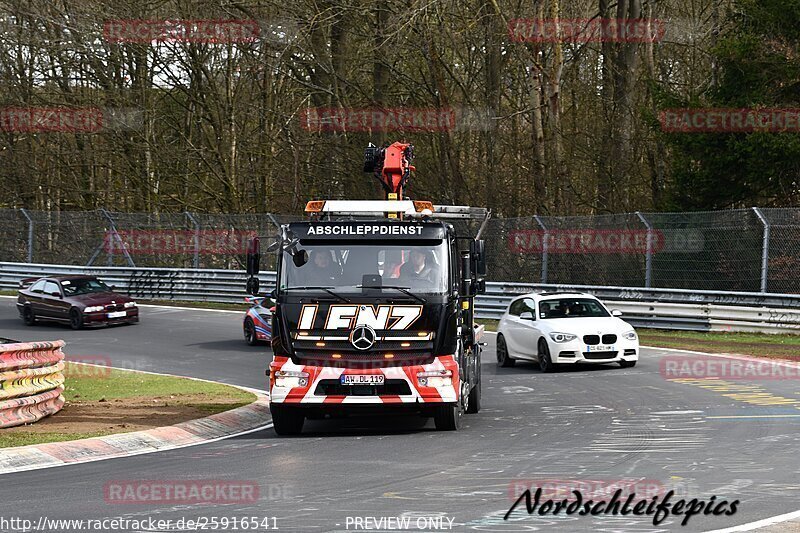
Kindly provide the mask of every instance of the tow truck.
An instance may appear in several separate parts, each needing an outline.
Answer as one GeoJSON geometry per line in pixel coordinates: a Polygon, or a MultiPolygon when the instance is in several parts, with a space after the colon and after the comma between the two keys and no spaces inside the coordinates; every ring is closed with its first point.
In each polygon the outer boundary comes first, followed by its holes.
{"type": "MultiPolygon", "coordinates": [[[[481,407],[481,356],[483,327],[474,323],[474,297],[485,290],[486,261],[484,241],[480,237],[491,214],[487,209],[462,206],[442,206],[407,198],[404,191],[412,171],[413,145],[399,142],[380,148],[370,144],[365,153],[364,171],[374,174],[386,192],[384,200],[312,200],[306,204],[307,221],[279,225],[279,235],[266,251],[277,253],[276,287],[268,295],[276,302],[272,318],[272,360],[268,368],[270,403],[274,431],[280,435],[300,434],[306,419],[329,418],[352,414],[409,413],[433,418],[437,430],[459,430],[464,413],[477,413],[481,407]],[[480,225],[474,237],[456,235],[453,219],[473,219],[472,227],[480,225]]],[[[250,240],[247,255],[247,292],[255,296],[259,294],[260,237],[250,240]]]]}

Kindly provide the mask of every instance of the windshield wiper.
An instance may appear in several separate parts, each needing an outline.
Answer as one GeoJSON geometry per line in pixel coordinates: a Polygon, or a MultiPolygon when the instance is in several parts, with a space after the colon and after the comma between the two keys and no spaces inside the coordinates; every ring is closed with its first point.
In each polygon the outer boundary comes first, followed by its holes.
{"type": "MultiPolygon", "coordinates": [[[[422,304],[426,304],[427,300],[418,295],[411,292],[408,287],[395,286],[387,285],[382,285],[373,287],[369,286],[366,288],[381,289],[394,289],[399,291],[411,297],[422,304]]],[[[358,288],[364,288],[363,284],[355,287],[358,288]]]]}
{"type": "Polygon", "coordinates": [[[336,298],[346,303],[352,303],[351,300],[331,290],[331,287],[325,286],[305,286],[301,287],[289,287],[282,290],[289,291],[298,289],[307,290],[322,290],[326,292],[336,298]]]}

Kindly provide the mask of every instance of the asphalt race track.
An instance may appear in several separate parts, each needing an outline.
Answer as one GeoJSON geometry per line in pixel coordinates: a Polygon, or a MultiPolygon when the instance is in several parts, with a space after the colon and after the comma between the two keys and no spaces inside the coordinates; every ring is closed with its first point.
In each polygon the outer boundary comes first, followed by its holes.
{"type": "MultiPolygon", "coordinates": [[[[797,459],[800,440],[800,397],[795,380],[749,382],[763,398],[786,399],[753,403],[731,383],[713,388],[663,379],[659,371],[660,358],[677,354],[645,349],[637,367],[623,370],[617,367],[572,369],[544,376],[530,363],[499,370],[494,363],[494,335],[489,335],[483,361],[483,411],[466,417],[461,432],[435,432],[432,422],[411,418],[372,418],[309,422],[300,438],[277,438],[271,429],[205,445],[121,459],[0,476],[0,516],[54,519],[126,517],[182,518],[215,517],[274,517],[278,530],[312,532],[355,530],[354,517],[434,517],[453,520],[450,531],[605,531],[714,530],[800,510],[800,467],[797,459]],[[734,516],[694,516],[684,529],[673,516],[655,528],[649,516],[529,516],[521,505],[506,522],[502,518],[511,505],[514,487],[551,483],[608,485],[629,479],[675,491],[684,498],[741,500],[734,516]],[[118,480],[186,480],[246,480],[258,482],[260,498],[255,504],[108,504],[104,497],[104,485],[118,480]]],[[[77,331],[58,325],[23,326],[10,298],[0,299],[0,336],[21,340],[65,339],[68,358],[104,356],[115,366],[198,377],[264,389],[268,349],[246,347],[241,334],[241,314],[145,307],[140,325],[77,331]]]]}

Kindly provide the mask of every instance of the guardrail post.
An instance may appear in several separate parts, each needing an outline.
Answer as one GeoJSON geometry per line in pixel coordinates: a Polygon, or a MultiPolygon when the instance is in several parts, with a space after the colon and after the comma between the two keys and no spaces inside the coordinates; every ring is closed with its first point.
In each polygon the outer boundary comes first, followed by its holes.
{"type": "Polygon", "coordinates": [[[194,250],[193,265],[194,269],[199,269],[199,239],[200,225],[188,210],[185,214],[186,216],[193,225],[195,229],[194,232],[194,250]]]}
{"type": "Polygon", "coordinates": [[[545,284],[547,283],[548,273],[548,250],[549,232],[546,226],[538,215],[534,215],[534,218],[543,231],[542,246],[542,263],[541,268],[540,283],[545,284]]]}
{"type": "Polygon", "coordinates": [[[34,223],[32,219],[24,208],[21,208],[20,211],[24,215],[28,222],[28,233],[27,256],[27,262],[32,263],[33,256],[34,234],[34,223]]]}
{"type": "Polygon", "coordinates": [[[761,269],[761,292],[763,293],[767,292],[768,271],[769,251],[770,230],[770,226],[769,222],[758,207],[751,207],[763,226],[762,254],[761,269]]]}
{"type": "Polygon", "coordinates": [[[639,219],[644,225],[647,231],[646,242],[646,248],[645,281],[644,288],[651,288],[652,278],[653,233],[653,227],[640,211],[636,211],[635,213],[639,219]]]}

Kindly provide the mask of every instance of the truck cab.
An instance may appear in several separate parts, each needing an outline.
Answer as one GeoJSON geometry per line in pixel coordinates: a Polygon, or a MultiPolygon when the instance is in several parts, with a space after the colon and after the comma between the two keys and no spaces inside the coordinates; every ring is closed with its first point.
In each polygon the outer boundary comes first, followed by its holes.
{"type": "MultiPolygon", "coordinates": [[[[306,419],[359,413],[410,412],[433,418],[438,430],[457,430],[465,413],[477,413],[480,408],[480,365],[482,328],[474,324],[473,299],[484,287],[485,260],[482,240],[458,235],[448,219],[487,216],[485,210],[453,206],[437,207],[428,202],[392,201],[314,201],[307,206],[311,219],[281,226],[281,236],[271,248],[277,253],[277,284],[271,295],[276,302],[272,320],[273,359],[268,369],[271,412],[276,433],[283,435],[300,433],[306,419]]],[[[251,293],[258,268],[257,250],[252,250],[247,259],[251,293]]]]}

